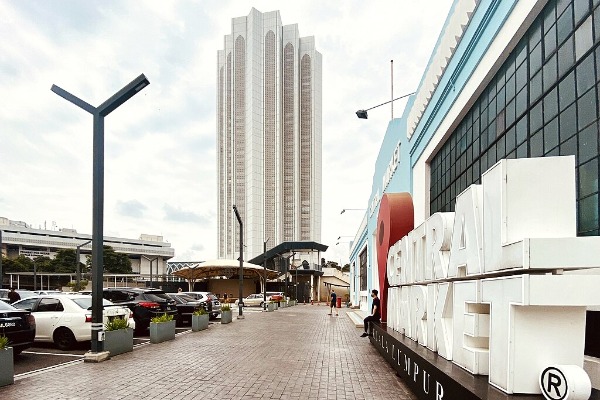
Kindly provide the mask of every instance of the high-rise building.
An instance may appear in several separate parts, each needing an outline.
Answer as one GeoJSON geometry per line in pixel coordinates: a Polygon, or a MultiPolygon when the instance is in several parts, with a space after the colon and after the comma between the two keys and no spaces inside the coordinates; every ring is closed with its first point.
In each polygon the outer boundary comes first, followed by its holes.
{"type": "Polygon", "coordinates": [[[322,65],[321,54],[316,50],[314,37],[300,37],[297,24],[282,25],[279,11],[262,13],[252,7],[248,16],[232,18],[232,33],[225,36],[224,49],[218,51],[217,76],[218,224],[218,258],[236,258],[239,253],[239,226],[232,209],[235,204],[243,220],[245,253],[246,259],[262,253],[264,239],[272,246],[282,241],[320,240],[321,230],[322,148],[322,65]]]}

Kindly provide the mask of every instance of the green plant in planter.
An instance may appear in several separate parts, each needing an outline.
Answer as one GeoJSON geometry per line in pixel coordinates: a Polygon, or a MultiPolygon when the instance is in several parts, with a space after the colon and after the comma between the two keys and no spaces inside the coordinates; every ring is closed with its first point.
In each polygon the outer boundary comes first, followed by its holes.
{"type": "Polygon", "coordinates": [[[122,318],[116,318],[111,321],[108,321],[105,325],[105,331],[113,331],[118,330],[125,329],[129,328],[129,323],[126,319],[122,318]]]}
{"type": "Polygon", "coordinates": [[[231,311],[231,307],[228,305],[223,305],[221,309],[221,311],[231,311]]]}
{"type": "Polygon", "coordinates": [[[205,315],[208,313],[202,308],[198,310],[193,312],[193,316],[194,315],[198,316],[205,315]]]}
{"type": "Polygon", "coordinates": [[[165,313],[165,314],[151,318],[151,322],[154,323],[161,323],[168,322],[173,320],[173,316],[165,313]]]}
{"type": "Polygon", "coordinates": [[[2,350],[6,349],[9,345],[9,340],[6,336],[0,335],[0,350],[2,350]]]}

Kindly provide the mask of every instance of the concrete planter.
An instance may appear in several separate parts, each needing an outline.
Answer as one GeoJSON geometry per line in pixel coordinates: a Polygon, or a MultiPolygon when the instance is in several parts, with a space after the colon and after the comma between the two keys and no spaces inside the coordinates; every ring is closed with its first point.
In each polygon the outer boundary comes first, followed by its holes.
{"type": "Polygon", "coordinates": [[[273,312],[275,309],[275,304],[273,303],[267,303],[267,312],[273,312]]]}
{"type": "Polygon", "coordinates": [[[104,351],[110,351],[110,357],[129,352],[133,350],[133,328],[128,328],[126,329],[122,329],[111,331],[105,331],[104,351]]]}
{"type": "Polygon", "coordinates": [[[278,303],[273,303],[274,307],[274,310],[278,310],[279,306],[278,303]]]}
{"type": "Polygon", "coordinates": [[[158,323],[150,323],[150,342],[154,344],[174,339],[176,330],[176,322],[174,319],[173,321],[158,323]]]}
{"type": "Polygon", "coordinates": [[[207,314],[203,315],[192,315],[192,331],[196,332],[199,331],[207,329],[209,325],[209,316],[210,315],[207,314]]]}
{"type": "Polygon", "coordinates": [[[0,350],[0,365],[2,366],[0,369],[0,387],[9,385],[14,383],[14,370],[13,351],[13,347],[9,347],[3,350],[0,350]]]}
{"type": "Polygon", "coordinates": [[[223,324],[227,324],[232,322],[232,311],[230,310],[228,311],[222,311],[221,314],[221,323],[223,324]]]}

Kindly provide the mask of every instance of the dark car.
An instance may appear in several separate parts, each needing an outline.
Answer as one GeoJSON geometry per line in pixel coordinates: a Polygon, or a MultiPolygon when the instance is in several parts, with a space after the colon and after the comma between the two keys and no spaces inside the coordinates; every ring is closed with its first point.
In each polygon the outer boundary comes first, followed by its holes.
{"type": "Polygon", "coordinates": [[[13,354],[19,354],[25,349],[31,346],[35,338],[36,328],[35,320],[30,311],[20,310],[4,302],[0,302],[0,335],[8,337],[9,344],[13,349],[13,354]]]}
{"type": "Polygon", "coordinates": [[[127,306],[132,310],[137,332],[144,332],[148,330],[150,324],[151,318],[165,314],[171,315],[175,318],[177,318],[178,313],[175,301],[168,297],[164,291],[156,289],[130,288],[105,288],[103,291],[103,297],[115,304],[127,306]]]}
{"type": "Polygon", "coordinates": [[[210,316],[210,305],[206,302],[197,300],[190,296],[184,294],[178,293],[167,293],[167,297],[168,296],[175,301],[178,312],[177,325],[191,324],[192,320],[192,315],[195,311],[199,311],[202,307],[210,316]]]}

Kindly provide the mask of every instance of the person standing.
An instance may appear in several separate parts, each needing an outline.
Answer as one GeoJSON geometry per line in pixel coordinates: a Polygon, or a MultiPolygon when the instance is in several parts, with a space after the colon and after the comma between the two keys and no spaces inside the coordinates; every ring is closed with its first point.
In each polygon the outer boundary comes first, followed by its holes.
{"type": "Polygon", "coordinates": [[[332,289],[331,296],[330,307],[330,311],[329,315],[332,315],[333,313],[334,308],[336,312],[336,316],[339,316],[339,314],[336,307],[337,296],[335,292],[336,291],[332,289]]]}
{"type": "Polygon", "coordinates": [[[373,289],[371,295],[373,299],[371,315],[367,316],[364,320],[364,333],[360,336],[363,337],[372,336],[372,323],[379,322],[381,317],[380,310],[380,300],[378,297],[378,290],[373,289]]]}
{"type": "Polygon", "coordinates": [[[15,290],[13,286],[12,288],[11,286],[10,291],[8,294],[9,303],[11,303],[11,304],[21,299],[20,295],[15,290]]]}

